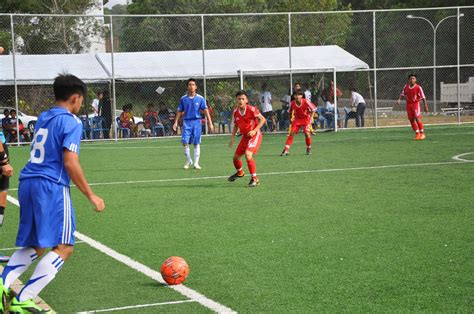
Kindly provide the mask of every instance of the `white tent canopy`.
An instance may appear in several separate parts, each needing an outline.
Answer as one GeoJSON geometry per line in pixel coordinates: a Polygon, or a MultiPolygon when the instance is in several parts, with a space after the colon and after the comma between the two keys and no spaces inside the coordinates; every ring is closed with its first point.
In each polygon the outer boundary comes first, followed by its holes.
{"type": "MultiPolygon", "coordinates": [[[[274,48],[218,49],[205,51],[205,68],[203,64],[202,50],[151,52],[114,53],[114,75],[117,80],[130,81],[161,81],[186,79],[190,77],[203,78],[237,78],[239,70],[252,71],[252,75],[264,75],[268,72],[275,74],[288,72],[281,69],[290,68],[289,58],[290,52],[288,47],[274,48]]],[[[17,84],[49,84],[60,73],[72,73],[87,82],[109,81],[112,77],[112,60],[110,52],[96,54],[58,55],[16,55],[17,84]]],[[[291,68],[308,69],[307,73],[311,73],[318,69],[334,68],[338,71],[349,71],[359,69],[368,69],[369,65],[338,46],[315,46],[291,47],[291,68]]],[[[13,77],[12,56],[0,56],[0,85],[13,85],[13,77]]]]}
{"type": "MultiPolygon", "coordinates": [[[[75,75],[88,83],[97,82],[109,81],[110,78],[105,71],[96,58],[95,54],[78,54],[72,55],[59,54],[55,55],[15,55],[16,72],[17,82],[18,85],[36,85],[51,84],[56,76],[62,73],[66,73],[75,75]]],[[[13,55],[0,56],[0,85],[14,85],[13,62],[13,55]]]]}

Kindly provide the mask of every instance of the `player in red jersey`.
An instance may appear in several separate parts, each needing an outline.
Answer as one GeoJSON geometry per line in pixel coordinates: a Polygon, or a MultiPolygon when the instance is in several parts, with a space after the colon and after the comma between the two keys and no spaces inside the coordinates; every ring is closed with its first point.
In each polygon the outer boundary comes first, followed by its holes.
{"type": "Polygon", "coordinates": [[[404,98],[406,99],[406,106],[407,114],[413,129],[416,133],[415,140],[423,140],[426,138],[422,121],[421,122],[420,100],[423,100],[425,112],[428,112],[428,105],[422,87],[416,83],[417,78],[415,74],[410,74],[408,77],[408,81],[398,99],[397,104],[400,105],[400,100],[404,98]]]}
{"type": "Polygon", "coordinates": [[[307,148],[306,151],[307,155],[311,155],[311,123],[313,114],[316,110],[316,106],[307,100],[303,98],[304,94],[301,90],[296,90],[294,94],[294,101],[291,102],[290,106],[289,111],[291,118],[290,132],[287,138],[283,152],[282,151],[281,156],[285,156],[289,154],[289,150],[292,144],[294,139],[294,135],[298,133],[300,128],[302,128],[305,135],[307,148]]]}
{"type": "Polygon", "coordinates": [[[228,178],[228,181],[232,182],[244,176],[242,161],[242,156],[245,155],[249,171],[251,175],[251,179],[248,185],[250,187],[255,187],[260,183],[256,173],[256,163],[252,156],[258,152],[262,139],[261,127],[265,124],[265,119],[256,107],[250,106],[248,103],[248,97],[245,91],[241,90],[236,93],[237,105],[233,113],[234,125],[230,140],[229,147],[233,147],[235,136],[238,129],[242,135],[242,137],[233,157],[233,162],[237,172],[228,178]]]}

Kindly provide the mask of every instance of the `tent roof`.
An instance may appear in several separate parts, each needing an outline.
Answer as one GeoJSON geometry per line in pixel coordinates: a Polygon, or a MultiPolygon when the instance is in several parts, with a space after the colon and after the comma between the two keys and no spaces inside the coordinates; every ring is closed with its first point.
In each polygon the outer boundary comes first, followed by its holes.
{"type": "MultiPolygon", "coordinates": [[[[175,80],[186,79],[190,77],[203,77],[203,58],[201,50],[190,50],[188,51],[146,52],[114,53],[115,77],[122,80],[175,80]]],[[[237,77],[239,70],[250,71],[248,75],[265,75],[269,73],[276,74],[289,72],[289,48],[284,46],[279,48],[216,49],[205,51],[205,69],[207,78],[216,78],[237,77]]],[[[313,73],[315,69],[334,68],[338,71],[348,71],[358,69],[368,69],[369,65],[335,44],[330,46],[316,46],[292,47],[292,68],[307,69],[306,73],[313,73]]],[[[98,58],[107,70],[111,73],[111,58],[109,53],[99,53],[98,58]]]]}
{"type": "MultiPolygon", "coordinates": [[[[109,81],[110,79],[104,69],[100,64],[94,54],[77,54],[73,55],[61,54],[56,54],[52,55],[15,55],[17,82],[18,85],[34,85],[51,84],[56,76],[62,73],[66,73],[75,75],[88,83],[97,82],[109,81]]],[[[13,66],[13,55],[0,56],[0,85],[14,85],[13,66]]]]}
{"type": "MultiPolygon", "coordinates": [[[[153,81],[178,80],[194,77],[198,78],[203,77],[203,58],[201,50],[188,50],[186,51],[140,52],[132,52],[114,53],[114,72],[116,80],[153,81]]],[[[17,82],[19,85],[50,84],[59,73],[65,73],[74,74],[88,83],[108,81],[111,77],[112,70],[111,53],[97,53],[99,54],[51,55],[16,55],[17,82]]],[[[224,78],[237,77],[239,70],[250,71],[247,75],[263,75],[285,73],[289,73],[289,48],[285,47],[274,48],[218,49],[205,51],[205,69],[207,78],[224,78]]],[[[336,68],[337,71],[349,71],[359,69],[368,69],[369,65],[338,46],[317,46],[291,47],[292,69],[303,69],[299,73],[312,73],[319,69],[336,68]]],[[[13,85],[12,55],[0,56],[0,85],[13,85]]]]}

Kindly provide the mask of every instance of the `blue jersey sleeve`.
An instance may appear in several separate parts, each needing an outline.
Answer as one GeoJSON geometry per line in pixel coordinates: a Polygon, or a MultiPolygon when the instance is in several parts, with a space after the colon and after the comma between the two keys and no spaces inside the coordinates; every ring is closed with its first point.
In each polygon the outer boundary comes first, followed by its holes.
{"type": "Polygon", "coordinates": [[[69,149],[67,150],[77,153],[79,156],[80,148],[80,142],[82,135],[82,123],[76,119],[67,119],[69,120],[65,128],[64,139],[62,144],[64,148],[69,149]]]}
{"type": "Polygon", "coordinates": [[[207,101],[203,98],[201,99],[200,110],[203,110],[208,109],[206,102],[207,101]]]}
{"type": "Polygon", "coordinates": [[[185,106],[184,102],[184,98],[181,98],[181,99],[178,106],[178,110],[179,112],[183,112],[185,111],[184,104],[185,106]]]}

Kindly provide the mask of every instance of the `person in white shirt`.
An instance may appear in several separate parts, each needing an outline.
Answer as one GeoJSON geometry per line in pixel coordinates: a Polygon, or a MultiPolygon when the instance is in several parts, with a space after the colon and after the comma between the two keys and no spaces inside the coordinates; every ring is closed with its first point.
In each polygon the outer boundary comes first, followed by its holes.
{"type": "Polygon", "coordinates": [[[267,89],[267,85],[265,82],[262,86],[262,90],[259,101],[260,99],[261,112],[264,117],[265,117],[266,121],[264,128],[266,130],[268,126],[268,122],[272,122],[270,128],[273,132],[276,128],[276,123],[272,105],[272,97],[271,93],[267,89]]]}
{"type": "Polygon", "coordinates": [[[352,107],[356,109],[355,113],[356,113],[355,117],[356,123],[356,127],[364,127],[364,114],[366,106],[365,100],[364,99],[362,95],[357,92],[355,88],[351,88],[351,101],[352,107]]]}
{"type": "Polygon", "coordinates": [[[311,102],[312,98],[312,94],[309,88],[309,85],[307,84],[305,84],[304,98],[308,101],[311,102]]]}
{"type": "Polygon", "coordinates": [[[103,93],[101,92],[97,92],[96,94],[96,98],[93,100],[92,105],[91,105],[94,111],[94,113],[93,117],[98,117],[99,115],[99,105],[101,98],[102,100],[103,93]]]}

